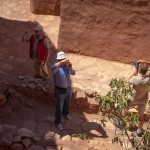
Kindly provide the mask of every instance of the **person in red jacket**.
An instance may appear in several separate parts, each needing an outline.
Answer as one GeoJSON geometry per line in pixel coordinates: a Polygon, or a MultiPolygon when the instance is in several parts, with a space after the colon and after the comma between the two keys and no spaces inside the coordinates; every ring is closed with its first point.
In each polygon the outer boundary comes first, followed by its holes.
{"type": "Polygon", "coordinates": [[[34,63],[35,75],[34,77],[37,78],[41,78],[45,80],[49,79],[48,78],[48,72],[47,65],[46,63],[49,57],[50,51],[50,46],[48,38],[44,35],[43,28],[41,25],[36,25],[35,29],[35,33],[31,35],[28,31],[26,31],[23,33],[22,42],[30,42],[30,48],[29,55],[31,59],[32,59],[34,63]]]}

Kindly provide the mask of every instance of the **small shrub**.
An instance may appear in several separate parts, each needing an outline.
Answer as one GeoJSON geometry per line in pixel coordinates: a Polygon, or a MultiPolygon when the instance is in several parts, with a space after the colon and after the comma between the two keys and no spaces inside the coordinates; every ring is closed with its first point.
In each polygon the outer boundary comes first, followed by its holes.
{"type": "MultiPolygon", "coordinates": [[[[120,79],[115,79],[117,78],[113,79],[112,80],[109,85],[110,89],[106,95],[102,97],[97,97],[97,100],[99,104],[101,109],[99,113],[99,114],[101,117],[101,122],[103,126],[107,126],[106,125],[107,120],[110,120],[113,124],[114,120],[118,120],[120,122],[120,126],[121,134],[122,135],[118,136],[115,134],[113,141],[113,143],[117,143],[123,146],[127,149],[129,149],[129,145],[132,145],[132,149],[141,150],[149,150],[150,148],[150,133],[146,130],[144,134],[144,137],[139,139],[134,137],[133,135],[129,136],[128,131],[128,130],[136,124],[139,120],[139,116],[129,111],[129,105],[134,92],[132,87],[124,78],[120,79]],[[122,115],[122,111],[123,109],[126,113],[126,115],[122,115]],[[123,136],[125,135],[126,137],[123,136]]],[[[150,120],[149,122],[148,126],[149,128],[150,120]]]]}

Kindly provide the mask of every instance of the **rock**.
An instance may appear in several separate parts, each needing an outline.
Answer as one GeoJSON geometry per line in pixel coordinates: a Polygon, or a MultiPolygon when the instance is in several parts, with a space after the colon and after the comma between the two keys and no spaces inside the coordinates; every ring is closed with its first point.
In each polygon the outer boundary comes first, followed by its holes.
{"type": "Polygon", "coordinates": [[[34,132],[36,130],[37,122],[36,122],[32,120],[27,120],[29,121],[25,121],[22,126],[23,127],[29,129],[34,132]]]}
{"type": "Polygon", "coordinates": [[[71,137],[68,135],[64,136],[60,139],[63,141],[71,141],[71,137]]]}
{"type": "Polygon", "coordinates": [[[56,140],[60,140],[60,135],[56,133],[55,133],[54,137],[56,140]]]}
{"type": "Polygon", "coordinates": [[[96,97],[98,95],[97,92],[95,92],[91,91],[90,95],[91,94],[89,98],[89,94],[88,96],[89,93],[85,93],[82,91],[78,89],[74,92],[73,98],[75,101],[75,102],[78,106],[80,108],[85,112],[92,113],[97,113],[99,110],[99,105],[97,101],[96,102],[95,98],[90,98],[91,97],[96,97]]]}
{"type": "Polygon", "coordinates": [[[18,76],[19,81],[20,80],[23,80],[27,78],[24,76],[18,76]]]}
{"type": "Polygon", "coordinates": [[[27,87],[27,84],[21,84],[22,87],[25,88],[27,87]]]}
{"type": "Polygon", "coordinates": [[[34,136],[32,135],[34,135],[32,131],[28,129],[24,128],[21,128],[17,130],[17,135],[22,137],[25,138],[33,138],[34,136]]]}
{"type": "Polygon", "coordinates": [[[26,150],[44,150],[44,148],[40,146],[34,145],[33,145],[26,150]]]}
{"type": "Polygon", "coordinates": [[[76,137],[72,137],[72,141],[76,142],[82,140],[80,138],[76,137]]]}
{"type": "Polygon", "coordinates": [[[34,79],[35,83],[42,83],[44,81],[41,79],[34,79]]]}
{"type": "Polygon", "coordinates": [[[37,136],[34,136],[33,140],[37,142],[39,142],[41,138],[37,136]]]}
{"type": "Polygon", "coordinates": [[[13,141],[14,143],[18,143],[21,142],[21,136],[15,136],[13,141]]]}
{"type": "Polygon", "coordinates": [[[33,77],[29,77],[28,80],[29,83],[36,83],[37,82],[33,77]]]}
{"type": "Polygon", "coordinates": [[[23,150],[23,145],[19,144],[20,143],[16,143],[11,146],[11,150],[23,150]]]}
{"type": "Polygon", "coordinates": [[[37,132],[42,136],[44,136],[47,132],[51,130],[51,127],[49,123],[41,122],[43,123],[39,123],[39,125],[37,127],[37,132]]]}
{"type": "MultiPolygon", "coordinates": [[[[87,89],[85,93],[88,97],[92,98],[100,96],[101,95],[96,92],[98,91],[92,91],[88,89],[88,91],[87,89]]],[[[93,87],[95,87],[94,85],[93,87]]]]}
{"type": "Polygon", "coordinates": [[[36,91],[37,90],[41,90],[43,87],[43,85],[39,84],[35,86],[36,91]]]}
{"type": "Polygon", "coordinates": [[[44,87],[42,87],[42,89],[44,92],[48,92],[48,90],[44,87]]]}
{"type": "Polygon", "coordinates": [[[85,93],[88,97],[93,98],[94,96],[94,95],[92,91],[88,89],[88,91],[87,89],[85,93]]]}
{"type": "Polygon", "coordinates": [[[29,85],[28,79],[26,79],[22,82],[25,82],[23,83],[27,85],[28,83],[29,85]]]}
{"type": "Polygon", "coordinates": [[[34,83],[30,83],[26,85],[27,88],[32,89],[34,90],[35,88],[35,84],[34,83]]]}
{"type": "Polygon", "coordinates": [[[50,85],[48,84],[44,84],[44,88],[46,88],[46,90],[50,90],[50,85]]]}
{"type": "Polygon", "coordinates": [[[44,137],[46,140],[54,138],[55,133],[52,131],[48,131],[45,135],[44,137]]]}
{"type": "Polygon", "coordinates": [[[0,141],[0,145],[6,146],[10,146],[13,142],[13,140],[17,130],[16,126],[9,125],[5,125],[2,127],[1,125],[0,130],[1,140],[0,141]]]}
{"type": "Polygon", "coordinates": [[[22,140],[22,142],[26,149],[27,148],[32,144],[32,141],[29,139],[26,138],[22,140]]]}
{"type": "Polygon", "coordinates": [[[75,93],[75,99],[78,101],[86,101],[87,99],[87,97],[83,91],[77,90],[75,93]]]}
{"type": "Polygon", "coordinates": [[[0,94],[0,106],[3,106],[6,102],[6,97],[5,96],[0,94]]]}

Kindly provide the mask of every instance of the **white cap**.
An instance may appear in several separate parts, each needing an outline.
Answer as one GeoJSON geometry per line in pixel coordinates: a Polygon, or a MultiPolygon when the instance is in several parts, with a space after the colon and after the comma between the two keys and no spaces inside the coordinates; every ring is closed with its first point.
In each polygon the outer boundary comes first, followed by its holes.
{"type": "Polygon", "coordinates": [[[66,59],[66,57],[67,57],[65,53],[61,51],[62,52],[58,52],[57,55],[57,59],[56,57],[57,60],[66,59]]]}
{"type": "Polygon", "coordinates": [[[33,29],[38,30],[43,30],[43,26],[39,25],[35,25],[37,26],[33,29]]]}

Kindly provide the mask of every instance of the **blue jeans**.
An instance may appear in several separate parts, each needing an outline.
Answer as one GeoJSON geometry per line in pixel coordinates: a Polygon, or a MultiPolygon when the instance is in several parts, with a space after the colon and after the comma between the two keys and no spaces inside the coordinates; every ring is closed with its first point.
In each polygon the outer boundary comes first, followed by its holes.
{"type": "Polygon", "coordinates": [[[55,87],[56,101],[56,105],[55,120],[55,124],[60,124],[61,122],[61,115],[67,116],[69,113],[69,109],[71,100],[72,90],[71,92],[71,87],[68,87],[65,93],[60,93],[58,88],[55,87]]]}

